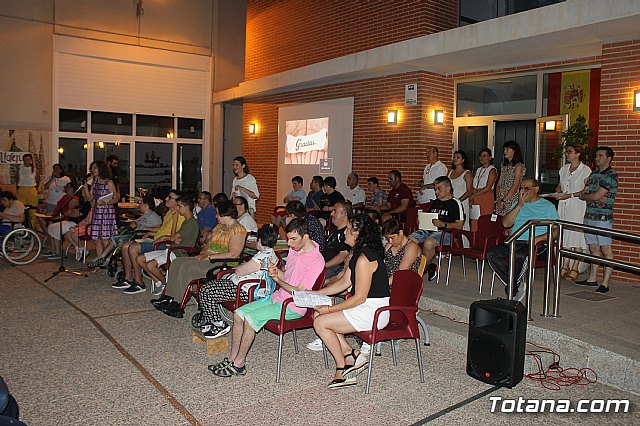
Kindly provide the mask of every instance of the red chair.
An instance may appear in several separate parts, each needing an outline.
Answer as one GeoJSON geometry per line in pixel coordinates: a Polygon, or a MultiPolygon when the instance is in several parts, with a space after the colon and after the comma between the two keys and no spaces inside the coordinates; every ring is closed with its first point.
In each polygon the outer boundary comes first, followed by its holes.
{"type": "MultiPolygon", "coordinates": [[[[391,344],[393,363],[397,366],[396,348],[393,340],[402,339],[411,339],[415,341],[420,377],[420,383],[424,383],[424,376],[420,345],[420,336],[418,322],[416,318],[418,310],[418,304],[423,287],[423,280],[421,276],[410,270],[399,270],[394,275],[389,306],[376,309],[372,330],[353,333],[373,347],[379,342],[391,340],[391,344]],[[390,319],[388,324],[384,329],[378,330],[377,326],[380,313],[390,311],[390,319]]],[[[370,356],[365,394],[369,393],[374,357],[370,356]]]]}
{"type": "MultiPolygon", "coordinates": [[[[479,283],[479,292],[482,292],[483,279],[488,250],[502,243],[505,239],[504,230],[502,223],[502,216],[496,216],[496,220],[492,220],[492,215],[483,215],[478,220],[478,230],[474,232],[462,230],[462,231],[457,230],[451,233],[451,246],[449,250],[450,255],[460,255],[462,256],[463,274],[465,271],[464,258],[469,257],[476,260],[476,270],[479,283]],[[470,246],[465,248],[463,236],[468,239],[470,246]],[[483,261],[480,269],[479,265],[479,261],[483,261]]],[[[448,261],[447,282],[448,285],[451,263],[451,256],[448,261]]]]}
{"type": "MultiPolygon", "coordinates": [[[[286,320],[285,315],[287,306],[294,301],[292,297],[285,300],[283,303],[280,319],[268,321],[263,328],[275,334],[279,335],[279,341],[276,376],[276,383],[279,383],[280,377],[284,333],[292,331],[293,336],[295,353],[299,353],[298,345],[297,341],[296,330],[308,328],[312,328],[314,320],[314,309],[308,309],[305,315],[301,318],[293,320],[286,320]]],[[[317,278],[312,290],[317,291],[321,289],[325,279],[325,273],[323,270],[317,278]]],[[[249,291],[250,298],[253,292],[249,291]]]]}

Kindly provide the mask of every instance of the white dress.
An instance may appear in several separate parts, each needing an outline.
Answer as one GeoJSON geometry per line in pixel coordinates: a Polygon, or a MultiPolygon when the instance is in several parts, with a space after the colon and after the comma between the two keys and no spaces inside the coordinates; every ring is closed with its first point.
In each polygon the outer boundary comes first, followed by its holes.
{"type": "MultiPolygon", "coordinates": [[[[565,165],[559,170],[560,187],[562,193],[575,193],[583,190],[585,185],[585,181],[591,173],[590,168],[581,162],[573,173],[569,173],[570,164],[565,165]]],[[[586,208],[586,202],[576,197],[564,200],[560,200],[558,206],[558,212],[560,219],[582,224],[584,221],[584,216],[586,208]]],[[[587,248],[583,233],[579,231],[563,230],[563,247],[568,248],[572,247],[587,248]]]]}
{"type": "MultiPolygon", "coordinates": [[[[459,200],[461,196],[463,196],[467,190],[465,178],[466,174],[470,172],[467,170],[455,179],[451,179],[453,191],[453,196],[459,200]]],[[[463,226],[463,230],[470,230],[469,221],[469,202],[468,198],[461,202],[464,211],[465,221],[463,226]]],[[[448,177],[451,178],[452,171],[448,172],[448,177]]]]}
{"type": "Polygon", "coordinates": [[[242,179],[234,178],[232,185],[232,196],[242,196],[247,199],[248,205],[251,212],[255,212],[256,208],[256,201],[260,195],[258,189],[257,183],[255,177],[250,174],[246,174],[242,179]],[[235,191],[236,184],[242,186],[255,193],[256,199],[252,198],[245,192],[241,188],[239,191],[235,191]]]}

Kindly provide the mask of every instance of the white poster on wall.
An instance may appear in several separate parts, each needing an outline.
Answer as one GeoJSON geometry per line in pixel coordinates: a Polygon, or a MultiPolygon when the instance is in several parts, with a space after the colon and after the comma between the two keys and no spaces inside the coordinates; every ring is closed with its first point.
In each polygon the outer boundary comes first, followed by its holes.
{"type": "Polygon", "coordinates": [[[417,85],[416,83],[413,83],[405,85],[405,106],[413,106],[417,105],[418,101],[417,85]]]}

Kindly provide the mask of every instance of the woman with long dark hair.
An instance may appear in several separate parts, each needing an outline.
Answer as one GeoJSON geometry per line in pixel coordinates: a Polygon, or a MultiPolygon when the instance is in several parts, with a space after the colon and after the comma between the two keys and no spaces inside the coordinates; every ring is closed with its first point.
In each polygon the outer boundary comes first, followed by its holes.
{"type": "MultiPolygon", "coordinates": [[[[335,295],[351,287],[351,297],[336,306],[316,306],[318,314],[313,324],[316,332],[334,358],[336,365],[335,376],[329,385],[330,389],[356,385],[356,375],[365,369],[369,361],[360,351],[352,349],[343,336],[356,331],[372,330],[374,315],[377,309],[389,305],[390,289],[384,259],[384,249],[382,243],[380,227],[365,212],[354,216],[347,226],[345,237],[346,243],[353,247],[352,256],[341,278],[333,284],[319,291],[327,295],[335,295]]],[[[384,312],[379,316],[378,329],[384,328],[389,322],[389,312],[384,312]]]]}
{"type": "Polygon", "coordinates": [[[493,164],[492,151],[488,148],[484,148],[480,150],[479,158],[481,166],[477,169],[473,179],[473,194],[469,197],[470,209],[470,227],[473,232],[477,231],[477,219],[481,216],[493,213],[495,205],[494,189],[497,178],[497,171],[493,164]]]}
{"type": "Polygon", "coordinates": [[[517,142],[512,140],[505,142],[503,147],[504,151],[504,158],[497,186],[496,206],[495,210],[497,214],[503,216],[507,213],[512,210],[518,200],[518,189],[523,176],[526,174],[526,168],[523,162],[523,157],[521,149],[517,142]]]}
{"type": "Polygon", "coordinates": [[[472,187],[473,183],[472,173],[470,172],[471,166],[465,151],[459,150],[454,152],[452,162],[452,168],[448,175],[452,183],[453,195],[456,198],[460,201],[463,207],[465,220],[463,227],[464,230],[469,230],[469,203],[468,199],[471,195],[473,191],[472,187]]]}
{"type": "Polygon", "coordinates": [[[254,176],[250,174],[250,171],[245,158],[241,156],[233,158],[233,170],[235,177],[232,184],[232,197],[242,196],[247,200],[249,208],[249,213],[253,217],[255,217],[256,201],[260,196],[256,180],[254,176]]]}
{"type": "Polygon", "coordinates": [[[111,171],[105,161],[93,161],[90,166],[91,178],[84,183],[83,188],[84,195],[87,200],[92,200],[92,205],[93,215],[91,225],[91,237],[95,242],[97,258],[92,263],[93,267],[102,265],[105,260],[105,249],[109,244],[109,239],[118,233],[116,218],[115,205],[118,201],[116,197],[117,190],[111,178],[111,171]],[[102,199],[100,198],[112,194],[111,198],[102,199]]]}

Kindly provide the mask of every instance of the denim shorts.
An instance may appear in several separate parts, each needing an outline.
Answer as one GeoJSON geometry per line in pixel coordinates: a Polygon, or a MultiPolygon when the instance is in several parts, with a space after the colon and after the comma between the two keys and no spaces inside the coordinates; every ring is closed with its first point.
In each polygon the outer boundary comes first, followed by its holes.
{"type": "MultiPolygon", "coordinates": [[[[418,230],[410,235],[410,238],[414,240],[420,244],[424,243],[425,239],[432,238],[439,244],[443,234],[441,230],[435,231],[418,230]]],[[[446,245],[450,245],[450,233],[446,232],[448,233],[444,233],[444,239],[443,243],[446,245]]]]}
{"type": "MultiPolygon", "coordinates": [[[[585,241],[587,245],[610,246],[612,245],[612,241],[610,236],[595,234],[590,234],[585,231],[585,241]]],[[[609,229],[612,229],[613,221],[600,221],[596,220],[584,219],[584,225],[593,226],[609,229]]]]}
{"type": "MultiPolygon", "coordinates": [[[[155,241],[151,240],[146,240],[141,242],[140,243],[140,254],[144,254],[148,252],[154,251],[154,247],[155,241]]],[[[163,250],[167,248],[168,247],[164,244],[160,244],[155,250],[163,250]]]]}

